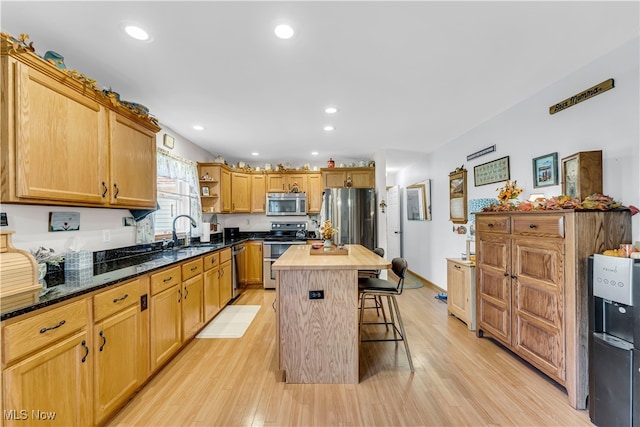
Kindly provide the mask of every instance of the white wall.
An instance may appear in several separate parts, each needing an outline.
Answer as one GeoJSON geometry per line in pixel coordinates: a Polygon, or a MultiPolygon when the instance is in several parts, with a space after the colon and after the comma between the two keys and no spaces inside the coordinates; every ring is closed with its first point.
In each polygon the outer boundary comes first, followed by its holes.
{"type": "MultiPolygon", "coordinates": [[[[404,253],[412,270],[446,290],[446,257],[458,257],[465,248],[466,236],[453,233],[448,210],[448,174],[463,163],[468,171],[468,198],[495,198],[502,183],[474,187],[473,166],[509,155],[511,176],[524,190],[524,199],[532,192],[553,196],[561,194],[561,185],[533,189],[532,158],[558,151],[559,160],[578,151],[603,150],[603,192],[626,205],[640,206],[639,145],[639,50],[640,44],[637,38],[597,60],[456,139],[429,155],[421,164],[412,166],[397,174],[397,183],[403,187],[426,178],[431,178],[433,220],[428,222],[404,221],[404,253]],[[550,106],[609,78],[615,79],[616,88],[553,115],[547,113],[550,106]],[[496,144],[496,152],[467,162],[466,155],[496,144]]],[[[633,241],[640,240],[640,214],[633,217],[633,241]]]]}

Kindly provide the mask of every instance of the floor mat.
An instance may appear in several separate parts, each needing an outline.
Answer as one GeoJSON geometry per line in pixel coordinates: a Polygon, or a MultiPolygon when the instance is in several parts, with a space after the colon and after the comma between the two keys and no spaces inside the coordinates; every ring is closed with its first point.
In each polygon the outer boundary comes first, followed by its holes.
{"type": "Polygon", "coordinates": [[[257,305],[229,305],[210,322],[195,338],[238,338],[242,337],[261,307],[257,305]]]}

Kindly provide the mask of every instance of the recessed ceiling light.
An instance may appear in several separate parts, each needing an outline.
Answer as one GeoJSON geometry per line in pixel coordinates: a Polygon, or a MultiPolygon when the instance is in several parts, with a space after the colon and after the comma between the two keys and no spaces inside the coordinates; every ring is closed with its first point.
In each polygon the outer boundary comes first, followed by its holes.
{"type": "Polygon", "coordinates": [[[251,155],[254,156],[259,156],[259,153],[257,152],[252,152],[251,155]]]}
{"type": "Polygon", "coordinates": [[[204,130],[204,127],[201,125],[195,125],[194,124],[193,129],[200,131],[204,130]]]}
{"type": "Polygon", "coordinates": [[[336,107],[327,107],[325,110],[326,113],[329,114],[333,114],[337,112],[338,111],[336,107]]]}
{"type": "Polygon", "coordinates": [[[288,25],[284,24],[279,24],[281,25],[276,26],[274,30],[276,36],[282,39],[287,39],[291,38],[294,34],[294,31],[292,27],[288,25]]]}
{"type": "Polygon", "coordinates": [[[328,125],[324,127],[324,130],[327,131],[333,131],[335,129],[334,126],[328,125]]]}
{"type": "Polygon", "coordinates": [[[127,25],[124,29],[127,34],[131,37],[138,40],[145,41],[149,39],[149,36],[147,32],[141,28],[133,25],[127,25]]]}
{"type": "Polygon", "coordinates": [[[311,152],[311,156],[312,155],[316,156],[319,155],[319,152],[315,151],[311,152]]]}

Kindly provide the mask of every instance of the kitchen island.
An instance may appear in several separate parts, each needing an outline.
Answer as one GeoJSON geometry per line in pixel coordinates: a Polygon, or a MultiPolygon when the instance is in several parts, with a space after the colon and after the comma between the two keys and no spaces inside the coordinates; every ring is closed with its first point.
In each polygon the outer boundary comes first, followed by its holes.
{"type": "Polygon", "coordinates": [[[358,284],[358,270],[385,269],[390,268],[390,263],[361,245],[346,245],[348,255],[311,255],[311,245],[296,245],[289,248],[272,266],[278,277],[276,288],[276,336],[279,366],[284,371],[286,383],[336,383],[355,384],[359,382],[358,284]]]}

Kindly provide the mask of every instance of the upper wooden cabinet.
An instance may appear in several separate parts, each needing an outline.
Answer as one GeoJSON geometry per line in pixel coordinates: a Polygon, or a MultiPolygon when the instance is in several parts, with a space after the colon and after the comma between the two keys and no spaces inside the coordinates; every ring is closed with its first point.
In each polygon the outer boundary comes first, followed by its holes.
{"type": "Polygon", "coordinates": [[[231,191],[232,205],[231,210],[235,213],[247,213],[251,212],[251,175],[246,173],[239,173],[233,172],[231,175],[231,191]]]}
{"type": "Polygon", "coordinates": [[[356,168],[325,168],[321,169],[324,188],[341,188],[345,187],[362,188],[375,188],[375,168],[361,167],[356,168]]]}
{"type": "Polygon", "coordinates": [[[307,186],[307,173],[303,172],[285,172],[281,173],[267,173],[267,192],[289,192],[293,191],[294,187],[298,187],[299,192],[306,192],[307,186]]]}
{"type": "Polygon", "coordinates": [[[321,210],[323,191],[322,173],[318,172],[319,173],[310,173],[307,177],[307,187],[306,191],[307,195],[307,213],[319,213],[321,210]]]}
{"type": "Polygon", "coordinates": [[[8,42],[3,38],[1,42],[0,68],[1,72],[0,120],[3,124],[0,131],[0,152],[2,160],[0,197],[2,202],[57,205],[147,208],[156,206],[155,145],[155,133],[160,130],[157,125],[141,118],[125,107],[114,105],[109,98],[74,79],[67,73],[44,61],[33,53],[10,50],[8,42]]]}
{"type": "Polygon", "coordinates": [[[156,154],[155,133],[141,126],[134,121],[110,111],[110,142],[109,146],[111,193],[110,205],[132,207],[143,207],[156,208],[157,183],[156,172],[156,154]]]}
{"type": "Polygon", "coordinates": [[[266,212],[266,175],[259,175],[255,174],[251,176],[251,213],[262,213],[266,212]]]}
{"type": "Polygon", "coordinates": [[[231,173],[228,167],[219,163],[197,163],[200,188],[200,194],[203,212],[210,213],[226,213],[231,211],[232,204],[231,197],[231,173]]]}

